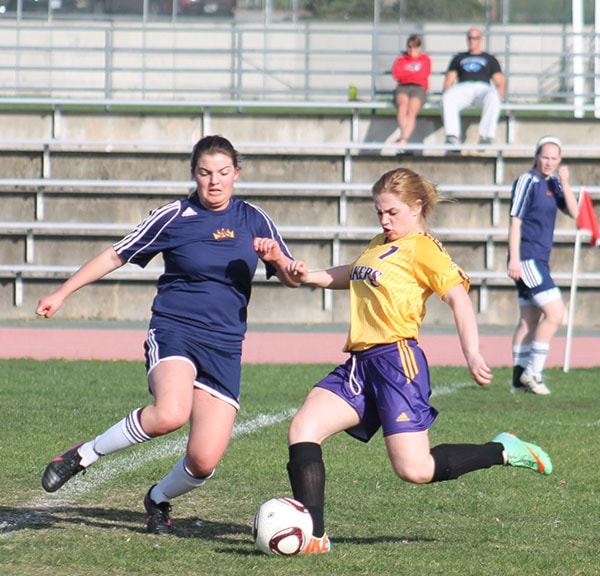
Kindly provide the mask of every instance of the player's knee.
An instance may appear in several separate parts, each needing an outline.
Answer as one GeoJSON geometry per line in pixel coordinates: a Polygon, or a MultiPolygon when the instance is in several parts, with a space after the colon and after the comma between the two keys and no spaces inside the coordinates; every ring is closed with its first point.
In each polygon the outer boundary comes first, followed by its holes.
{"type": "Polygon", "coordinates": [[[564,305],[556,305],[544,311],[545,319],[546,322],[556,327],[560,326],[563,320],[564,314],[564,305]]]}
{"type": "Polygon", "coordinates": [[[222,454],[211,451],[207,452],[201,451],[192,451],[188,450],[186,457],[186,466],[193,475],[197,478],[207,478],[212,474],[219,462],[222,454]]]}
{"type": "Polygon", "coordinates": [[[308,432],[305,420],[298,412],[291,420],[288,430],[288,443],[291,445],[297,443],[301,441],[306,441],[306,436],[308,432]]]}
{"type": "Polygon", "coordinates": [[[430,466],[410,466],[396,465],[393,463],[394,470],[397,476],[402,480],[409,483],[418,484],[425,484],[431,482],[433,475],[433,471],[430,466]]]}
{"type": "Polygon", "coordinates": [[[431,482],[432,477],[430,473],[428,472],[416,470],[411,470],[409,471],[405,470],[403,471],[396,471],[399,478],[406,482],[416,484],[426,484],[431,482]]]}
{"type": "Polygon", "coordinates": [[[187,423],[190,415],[189,410],[176,409],[168,410],[155,408],[152,420],[152,435],[154,436],[167,434],[177,430],[187,423]]]}

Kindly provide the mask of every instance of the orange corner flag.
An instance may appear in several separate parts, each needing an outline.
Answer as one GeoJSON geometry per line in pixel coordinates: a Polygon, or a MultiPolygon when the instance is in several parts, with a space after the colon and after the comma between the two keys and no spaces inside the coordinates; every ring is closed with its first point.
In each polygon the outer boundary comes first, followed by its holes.
{"type": "Polygon", "coordinates": [[[578,229],[586,230],[590,232],[592,236],[590,246],[600,247],[600,227],[589,195],[586,190],[582,190],[579,200],[579,213],[577,219],[577,225],[578,229]]]}

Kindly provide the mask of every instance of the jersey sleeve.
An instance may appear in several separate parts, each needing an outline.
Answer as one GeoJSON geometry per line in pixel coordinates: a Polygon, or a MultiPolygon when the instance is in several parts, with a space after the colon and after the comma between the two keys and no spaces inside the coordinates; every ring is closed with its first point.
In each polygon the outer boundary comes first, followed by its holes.
{"type": "Polygon", "coordinates": [[[117,254],[127,262],[135,264],[144,268],[152,258],[165,249],[168,241],[167,227],[177,216],[181,209],[181,201],[176,201],[155,209],[125,237],[113,245],[117,254]]]}
{"type": "MultiPolygon", "coordinates": [[[[272,220],[264,210],[257,206],[248,204],[253,211],[254,216],[253,235],[254,237],[269,238],[276,240],[283,254],[293,260],[293,257],[277,228],[272,220]]],[[[276,269],[274,265],[265,261],[266,275],[267,279],[275,275],[276,273],[276,269]]]]}
{"type": "Polygon", "coordinates": [[[530,191],[533,184],[533,179],[531,173],[527,172],[518,177],[513,184],[511,195],[510,216],[522,219],[528,210],[530,197],[530,191]]]}
{"type": "Polygon", "coordinates": [[[431,291],[435,293],[441,298],[453,287],[462,284],[468,292],[470,285],[470,280],[467,274],[461,267],[454,263],[448,253],[439,240],[427,234],[426,234],[423,240],[419,242],[415,255],[414,269],[416,277],[420,284],[427,286],[431,291]]]}

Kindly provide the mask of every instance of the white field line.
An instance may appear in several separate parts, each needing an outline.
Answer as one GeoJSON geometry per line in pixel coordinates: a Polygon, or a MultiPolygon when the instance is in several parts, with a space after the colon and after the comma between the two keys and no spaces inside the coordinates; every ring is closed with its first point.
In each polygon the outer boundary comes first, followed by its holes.
{"type": "MultiPolygon", "coordinates": [[[[137,469],[150,462],[164,458],[171,457],[175,454],[184,454],[187,438],[181,437],[176,439],[160,439],[147,445],[147,449],[132,452],[128,451],[101,460],[93,466],[93,470],[87,475],[78,475],[66,484],[59,492],[52,494],[44,493],[28,504],[22,506],[24,512],[14,514],[9,517],[0,518],[0,537],[4,537],[18,530],[24,529],[44,521],[45,510],[63,507],[77,500],[78,497],[94,490],[100,486],[109,483],[121,473],[137,469]]],[[[261,429],[286,421],[292,417],[297,409],[289,409],[273,414],[261,414],[250,420],[236,424],[232,434],[232,439],[251,434],[261,429]]]]}
{"type": "Polygon", "coordinates": [[[451,394],[465,388],[475,387],[478,385],[473,381],[469,382],[465,382],[439,385],[432,389],[431,398],[444,395],[451,394]]]}
{"type": "MultiPolygon", "coordinates": [[[[164,438],[148,444],[146,450],[128,451],[99,460],[88,475],[78,475],[56,493],[52,494],[44,493],[28,504],[22,506],[23,512],[13,514],[9,517],[0,518],[0,537],[5,537],[15,532],[43,522],[47,510],[66,506],[77,500],[78,497],[94,490],[100,486],[107,484],[124,472],[135,470],[153,461],[173,456],[178,453],[184,455],[187,438],[180,437],[175,439],[164,438]]],[[[231,439],[251,434],[263,428],[278,424],[291,418],[297,410],[293,408],[273,414],[261,414],[250,420],[235,424],[231,439]]],[[[460,383],[436,386],[432,391],[432,397],[450,394],[464,388],[475,386],[473,382],[460,383]]]]}

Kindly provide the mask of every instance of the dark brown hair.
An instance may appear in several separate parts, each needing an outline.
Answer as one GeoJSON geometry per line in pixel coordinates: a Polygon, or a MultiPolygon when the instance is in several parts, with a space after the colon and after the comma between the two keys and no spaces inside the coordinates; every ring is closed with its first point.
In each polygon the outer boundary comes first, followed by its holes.
{"type": "Polygon", "coordinates": [[[192,174],[195,171],[199,157],[205,154],[209,154],[209,155],[221,153],[230,157],[234,167],[239,169],[239,154],[229,140],[219,135],[209,135],[202,138],[194,145],[190,162],[192,174]]]}
{"type": "Polygon", "coordinates": [[[407,46],[411,44],[412,44],[418,47],[422,46],[422,41],[421,36],[417,34],[413,34],[408,37],[407,42],[407,46]]]}

